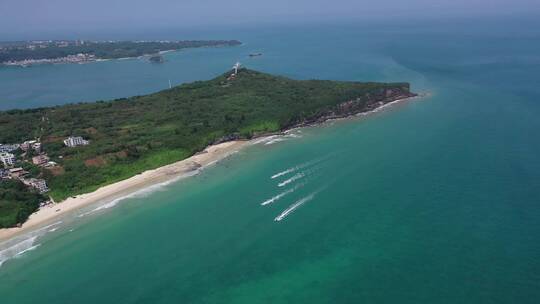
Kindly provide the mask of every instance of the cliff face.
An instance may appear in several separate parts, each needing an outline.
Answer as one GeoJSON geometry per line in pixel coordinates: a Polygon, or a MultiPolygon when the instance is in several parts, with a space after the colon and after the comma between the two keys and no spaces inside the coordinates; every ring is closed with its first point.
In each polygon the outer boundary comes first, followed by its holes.
{"type": "Polygon", "coordinates": [[[303,120],[295,123],[287,128],[303,126],[312,124],[321,123],[327,120],[347,117],[361,113],[372,111],[384,105],[392,102],[417,96],[417,94],[410,92],[410,84],[402,84],[402,85],[390,88],[385,88],[373,93],[368,93],[365,95],[338,104],[335,108],[318,113],[303,120]]]}
{"type": "MultiPolygon", "coordinates": [[[[282,132],[293,128],[319,124],[331,119],[343,118],[372,111],[388,103],[418,96],[417,94],[410,92],[410,84],[402,84],[398,86],[389,88],[383,88],[377,92],[368,94],[337,104],[333,109],[320,112],[302,119],[296,120],[285,126],[278,132],[258,132],[253,134],[253,138],[271,135],[281,134],[282,132]]],[[[229,141],[245,139],[240,133],[231,133],[216,140],[211,144],[217,144],[229,141]]]]}
{"type": "Polygon", "coordinates": [[[408,85],[407,87],[388,88],[383,90],[378,94],[368,94],[365,96],[356,98],[356,99],[347,101],[339,104],[334,112],[328,113],[331,115],[351,115],[359,113],[373,110],[387,103],[402,99],[408,98],[416,96],[416,94],[410,93],[408,85]]]}

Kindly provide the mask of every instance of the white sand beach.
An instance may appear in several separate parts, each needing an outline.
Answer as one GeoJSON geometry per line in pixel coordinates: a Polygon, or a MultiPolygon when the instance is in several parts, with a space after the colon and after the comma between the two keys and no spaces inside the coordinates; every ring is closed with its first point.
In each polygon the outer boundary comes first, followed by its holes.
{"type": "Polygon", "coordinates": [[[8,240],[16,236],[40,227],[70,212],[98,202],[104,202],[118,198],[148,187],[157,184],[180,177],[185,174],[214,163],[223,159],[247,145],[249,141],[232,141],[210,146],[200,153],[181,161],[155,169],[149,170],[125,180],[102,187],[93,192],[66,199],[64,201],[46,206],[33,213],[25,223],[21,227],[5,229],[0,229],[0,242],[8,240]]]}

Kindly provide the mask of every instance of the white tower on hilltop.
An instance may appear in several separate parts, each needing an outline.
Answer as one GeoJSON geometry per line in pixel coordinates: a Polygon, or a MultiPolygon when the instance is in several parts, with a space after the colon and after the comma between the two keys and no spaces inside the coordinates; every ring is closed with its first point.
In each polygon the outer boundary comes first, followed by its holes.
{"type": "Polygon", "coordinates": [[[240,69],[241,64],[238,62],[233,66],[235,76],[238,72],[239,67],[240,69]]]}

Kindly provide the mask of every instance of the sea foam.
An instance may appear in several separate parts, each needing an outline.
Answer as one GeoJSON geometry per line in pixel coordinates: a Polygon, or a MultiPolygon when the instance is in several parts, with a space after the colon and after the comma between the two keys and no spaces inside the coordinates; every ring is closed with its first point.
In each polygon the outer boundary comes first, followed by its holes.
{"type": "Polygon", "coordinates": [[[62,221],[59,221],[52,224],[46,226],[22,236],[15,239],[15,244],[11,240],[0,244],[0,266],[9,260],[14,258],[21,257],[22,255],[39,247],[41,244],[36,244],[37,239],[42,236],[46,233],[54,229],[58,229],[57,225],[61,225],[62,221]]]}
{"type": "Polygon", "coordinates": [[[175,178],[153,185],[146,187],[142,189],[126,195],[122,196],[104,204],[97,207],[89,211],[79,214],[77,217],[81,218],[95,213],[104,210],[112,208],[118,205],[121,201],[132,198],[143,198],[149,195],[154,192],[161,190],[165,187],[181,179],[199,174],[202,168],[201,168],[181,175],[175,178]]]}

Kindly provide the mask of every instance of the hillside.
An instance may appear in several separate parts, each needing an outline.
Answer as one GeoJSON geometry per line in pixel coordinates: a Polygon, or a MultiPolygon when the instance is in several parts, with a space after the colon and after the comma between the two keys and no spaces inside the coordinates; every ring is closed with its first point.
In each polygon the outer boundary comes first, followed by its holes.
{"type": "Polygon", "coordinates": [[[0,112],[0,143],[18,143],[29,139],[40,138],[44,150],[58,166],[50,169],[40,168],[40,176],[46,179],[54,199],[61,200],[72,195],[92,191],[101,186],[127,178],[143,171],[186,158],[203,149],[209,144],[230,139],[247,138],[333,117],[347,115],[368,110],[394,100],[412,96],[407,83],[367,83],[311,80],[301,81],[275,76],[242,68],[235,79],[228,79],[230,72],[208,81],[201,81],[182,85],[150,95],[89,103],[74,104],[45,108],[0,112]],[[62,140],[70,135],[78,135],[90,140],[90,145],[74,148],[65,147],[62,140]]]}

